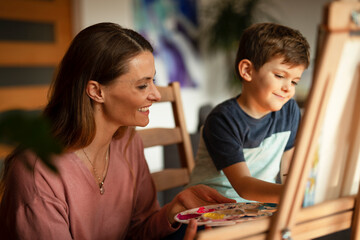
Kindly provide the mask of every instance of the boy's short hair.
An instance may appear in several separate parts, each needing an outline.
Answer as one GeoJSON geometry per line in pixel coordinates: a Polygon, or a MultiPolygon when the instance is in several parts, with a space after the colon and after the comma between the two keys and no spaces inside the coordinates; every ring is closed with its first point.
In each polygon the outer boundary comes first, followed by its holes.
{"type": "Polygon", "coordinates": [[[304,65],[307,69],[310,61],[309,44],[303,35],[298,31],[282,25],[271,23],[259,23],[252,25],[244,31],[240,40],[235,62],[235,70],[237,75],[242,79],[239,73],[238,66],[239,62],[244,59],[248,59],[253,63],[255,70],[259,70],[261,66],[275,57],[284,57],[284,63],[287,63],[291,65],[304,65]]]}

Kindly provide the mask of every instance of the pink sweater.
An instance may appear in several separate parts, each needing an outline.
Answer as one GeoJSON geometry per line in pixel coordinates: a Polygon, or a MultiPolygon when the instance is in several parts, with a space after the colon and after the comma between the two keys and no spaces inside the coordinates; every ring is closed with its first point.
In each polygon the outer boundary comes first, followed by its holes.
{"type": "Polygon", "coordinates": [[[98,185],[93,176],[82,161],[73,153],[67,153],[55,159],[60,174],[56,175],[49,170],[33,155],[27,152],[26,156],[35,172],[29,171],[21,161],[16,160],[10,173],[10,177],[7,182],[8,190],[4,194],[0,208],[0,235],[3,240],[5,235],[12,239],[87,239],[158,239],[175,231],[170,225],[166,216],[166,206],[161,209],[157,201],[155,189],[143,153],[143,146],[140,138],[137,134],[129,145],[126,156],[132,168],[136,180],[135,182],[128,165],[121,153],[128,139],[127,135],[119,140],[113,140],[110,147],[109,167],[104,186],[105,191],[104,195],[100,195],[98,185]]]}

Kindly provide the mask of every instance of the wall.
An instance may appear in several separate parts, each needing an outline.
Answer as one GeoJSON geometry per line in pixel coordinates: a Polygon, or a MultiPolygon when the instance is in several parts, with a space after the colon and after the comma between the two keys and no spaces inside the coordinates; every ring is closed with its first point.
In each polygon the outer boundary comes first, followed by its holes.
{"type": "Polygon", "coordinates": [[[73,0],[73,31],[75,36],[78,32],[82,29],[93,24],[101,22],[115,22],[120,24],[125,27],[133,28],[131,0],[107,0],[103,1],[93,0],[73,0]]]}
{"type": "MultiPolygon", "coordinates": [[[[200,106],[206,103],[217,104],[233,95],[228,88],[224,79],[225,73],[221,55],[204,58],[204,65],[203,69],[199,69],[200,73],[203,77],[202,81],[198,83],[199,87],[195,89],[182,89],[182,96],[188,131],[191,133],[195,132],[198,124],[198,110],[200,106]]],[[[317,27],[321,20],[323,6],[330,0],[319,0],[315,1],[309,0],[298,1],[294,0],[273,0],[273,8],[266,9],[274,16],[281,21],[280,23],[300,30],[308,40],[311,46],[312,57],[314,57],[316,40],[317,27]]],[[[104,1],[92,0],[78,0],[73,2],[74,6],[73,20],[74,24],[74,33],[76,33],[85,27],[98,22],[109,21],[116,22],[126,27],[133,28],[132,0],[108,0],[104,1]]],[[[146,155],[152,172],[162,167],[162,151],[158,148],[146,150],[146,155]]],[[[165,120],[162,114],[163,108],[156,109],[152,107],[150,116],[151,122],[148,126],[171,125],[171,123],[165,120]]],[[[304,95],[309,87],[311,82],[312,69],[311,68],[303,74],[302,84],[297,88],[305,90],[299,91],[304,95]]],[[[208,1],[198,0],[200,8],[208,3],[208,1]]],[[[157,66],[157,71],[166,66],[157,66]]]]}

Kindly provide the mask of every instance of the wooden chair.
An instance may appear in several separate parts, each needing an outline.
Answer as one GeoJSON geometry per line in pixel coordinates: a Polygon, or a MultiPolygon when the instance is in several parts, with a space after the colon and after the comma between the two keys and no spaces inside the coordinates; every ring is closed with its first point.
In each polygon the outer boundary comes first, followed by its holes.
{"type": "Polygon", "coordinates": [[[175,126],[172,128],[149,128],[138,130],[137,131],[140,135],[143,141],[145,148],[156,146],[164,146],[173,144],[177,144],[181,163],[181,168],[171,168],[152,173],[152,175],[157,191],[162,191],[186,185],[189,181],[189,176],[194,166],[194,162],[193,151],[189,134],[186,128],[185,119],[182,105],[180,89],[180,85],[178,82],[174,82],[165,87],[159,86],[157,87],[161,95],[160,103],[169,102],[171,103],[173,117],[174,117],[175,126]]]}
{"type": "MultiPolygon", "coordinates": [[[[47,85],[43,85],[39,86],[22,86],[0,87],[0,112],[14,109],[29,110],[39,110],[43,108],[47,103],[47,94],[49,86],[47,85]]],[[[0,159],[4,159],[11,151],[13,148],[6,145],[0,144],[0,159]]]]}

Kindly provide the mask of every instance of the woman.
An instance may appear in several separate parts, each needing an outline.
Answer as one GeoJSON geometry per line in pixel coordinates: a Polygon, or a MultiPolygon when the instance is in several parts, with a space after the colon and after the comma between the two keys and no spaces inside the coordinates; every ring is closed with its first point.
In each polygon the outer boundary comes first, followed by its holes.
{"type": "Polygon", "coordinates": [[[46,168],[32,152],[28,151],[7,159],[2,182],[5,187],[4,194],[0,209],[0,235],[13,239],[102,239],[158,239],[176,231],[179,226],[174,220],[174,215],[182,210],[208,204],[233,201],[218,194],[215,190],[202,186],[188,189],[179,194],[172,202],[161,208],[156,199],[156,192],[144,157],[141,139],[130,126],[146,126],[149,121],[149,107],[161,97],[154,84],[155,69],[152,46],[138,33],[111,23],[101,23],[86,28],[75,37],[61,63],[56,77],[52,85],[49,102],[44,111],[44,116],[50,120],[53,134],[64,146],[66,152],[54,158],[59,174],[55,174],[46,168]],[[33,171],[28,171],[19,158],[26,159],[33,171]]]}

